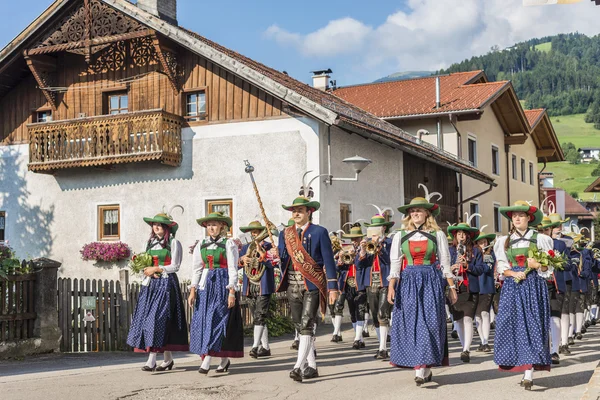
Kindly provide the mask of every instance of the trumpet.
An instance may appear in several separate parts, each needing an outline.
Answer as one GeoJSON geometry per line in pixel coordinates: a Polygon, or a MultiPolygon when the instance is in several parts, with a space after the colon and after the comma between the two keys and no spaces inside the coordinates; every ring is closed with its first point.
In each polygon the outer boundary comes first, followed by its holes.
{"type": "Polygon", "coordinates": [[[334,254],[338,252],[342,249],[342,244],[340,238],[335,235],[330,236],[330,237],[332,245],[332,249],[334,254]]]}
{"type": "Polygon", "coordinates": [[[354,261],[354,255],[350,252],[344,251],[343,253],[342,251],[341,257],[342,263],[348,265],[352,264],[354,261]]]}
{"type": "Polygon", "coordinates": [[[366,243],[366,246],[365,250],[367,254],[371,255],[375,255],[379,246],[380,242],[379,240],[376,241],[370,240],[366,243]]]}

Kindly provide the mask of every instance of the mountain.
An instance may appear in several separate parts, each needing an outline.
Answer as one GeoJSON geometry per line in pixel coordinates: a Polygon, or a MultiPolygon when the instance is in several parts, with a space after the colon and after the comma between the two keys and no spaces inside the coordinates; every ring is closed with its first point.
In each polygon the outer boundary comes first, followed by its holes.
{"type": "Polygon", "coordinates": [[[494,45],[488,54],[472,58],[452,65],[448,68],[437,72],[447,73],[483,69],[491,81],[502,80],[511,80],[520,99],[525,101],[526,108],[546,107],[551,116],[587,113],[586,122],[596,123],[596,129],[600,129],[600,35],[592,37],[577,33],[572,33],[527,40],[503,50],[494,45]]]}
{"type": "Polygon", "coordinates": [[[402,72],[398,72],[379,79],[373,82],[378,83],[391,81],[404,80],[414,78],[429,76],[435,73],[432,71],[406,71],[402,72]]]}

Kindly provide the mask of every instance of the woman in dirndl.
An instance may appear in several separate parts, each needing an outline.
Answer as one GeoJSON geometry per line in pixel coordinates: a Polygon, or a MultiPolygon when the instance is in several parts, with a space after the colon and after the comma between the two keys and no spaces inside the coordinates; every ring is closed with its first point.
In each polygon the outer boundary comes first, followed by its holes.
{"type": "Polygon", "coordinates": [[[481,343],[477,350],[479,352],[483,352],[488,353],[492,351],[489,342],[489,338],[491,327],[491,312],[496,291],[495,273],[496,269],[496,259],[493,250],[492,242],[496,239],[496,234],[486,234],[482,231],[487,225],[481,227],[481,233],[476,237],[475,242],[482,253],[485,266],[483,274],[479,275],[479,299],[476,312],[476,324],[481,343]]]}
{"type": "Polygon", "coordinates": [[[438,193],[429,194],[426,187],[421,184],[427,196],[414,198],[409,204],[398,208],[401,213],[406,214],[402,229],[394,235],[391,248],[391,269],[389,279],[388,300],[393,306],[392,322],[390,335],[391,339],[390,363],[398,367],[413,368],[416,374],[415,380],[417,387],[432,380],[431,366],[448,365],[448,350],[446,334],[446,322],[444,288],[444,277],[450,287],[448,294],[451,305],[456,302],[457,296],[450,267],[450,257],[446,236],[435,221],[435,216],[439,215],[440,207],[429,200],[438,193]],[[437,269],[438,262],[442,269],[442,273],[437,269]]]}
{"type": "Polygon", "coordinates": [[[473,337],[473,324],[479,300],[479,276],[483,274],[486,267],[479,247],[474,244],[474,240],[479,234],[479,228],[469,226],[471,219],[479,214],[474,214],[470,217],[467,216],[467,222],[462,222],[448,227],[448,232],[453,238],[453,242],[449,249],[451,260],[451,269],[458,283],[458,300],[451,308],[453,318],[460,342],[463,347],[460,356],[461,360],[466,363],[470,362],[470,349],[473,337]]]}
{"type": "Polygon", "coordinates": [[[543,215],[539,209],[523,201],[517,201],[513,206],[501,207],[499,212],[513,223],[508,236],[501,236],[493,247],[497,260],[497,271],[505,277],[500,297],[499,309],[496,321],[494,353],[494,360],[501,371],[524,372],[521,384],[526,390],[532,390],[534,370],[550,370],[551,358],[549,345],[550,317],[550,308],[548,292],[545,280],[549,278],[553,272],[551,266],[543,266],[528,254],[530,249],[548,252],[553,248],[552,238],[528,227],[536,227],[541,222],[543,215]]]}
{"type": "Polygon", "coordinates": [[[197,219],[197,223],[206,229],[207,237],[196,245],[193,252],[193,265],[191,289],[188,302],[194,309],[190,330],[190,351],[201,356],[203,360],[199,370],[200,374],[208,374],[213,356],[222,357],[216,372],[223,373],[228,371],[231,363],[230,358],[243,358],[243,325],[239,300],[238,270],[239,252],[238,248],[234,241],[227,238],[227,233],[232,224],[232,220],[228,217],[219,212],[214,212],[203,218],[197,219]]]}
{"type": "Polygon", "coordinates": [[[142,284],[127,340],[127,344],[134,348],[134,352],[144,352],[149,353],[149,357],[142,370],[148,372],[170,370],[175,366],[171,351],[188,351],[188,333],[183,301],[177,275],[182,259],[182,246],[175,236],[179,226],[172,218],[170,212],[158,214],[152,218],[143,218],[146,223],[152,227],[150,237],[145,245],[146,250],[155,260],[155,265],[144,269],[145,278],[142,284]],[[164,361],[160,366],[156,366],[157,353],[164,353],[164,361]]]}

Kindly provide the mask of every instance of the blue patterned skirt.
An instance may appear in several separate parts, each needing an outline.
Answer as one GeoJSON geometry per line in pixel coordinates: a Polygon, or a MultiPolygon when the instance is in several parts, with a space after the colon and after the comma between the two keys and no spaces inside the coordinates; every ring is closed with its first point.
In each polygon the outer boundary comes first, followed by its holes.
{"type": "MultiPolygon", "coordinates": [[[[547,286],[545,280],[539,277],[536,271],[531,271],[525,280],[517,283],[511,278],[506,279],[502,287],[496,321],[494,352],[494,360],[501,370],[519,372],[533,368],[537,370],[550,370],[551,358],[549,346],[550,314],[550,309],[547,286]]],[[[513,267],[512,271],[519,272],[525,271],[525,267],[513,267]]]]}
{"type": "Polygon", "coordinates": [[[188,351],[188,335],[186,319],[177,274],[168,274],[168,278],[152,278],[148,286],[142,286],[127,339],[127,344],[137,352],[188,351]]]}
{"type": "Polygon", "coordinates": [[[445,302],[443,278],[438,270],[433,265],[409,265],[402,271],[399,286],[396,290],[396,297],[394,306],[391,333],[390,363],[396,367],[416,368],[448,365],[448,352],[446,336],[446,323],[445,302]]]}
{"type": "Polygon", "coordinates": [[[203,291],[198,289],[190,330],[190,351],[201,356],[208,355],[212,356],[238,358],[243,357],[243,324],[239,302],[239,295],[236,296],[236,305],[229,310],[227,304],[229,289],[225,288],[228,284],[228,271],[225,267],[217,269],[207,269],[203,273],[208,274],[203,291]]]}

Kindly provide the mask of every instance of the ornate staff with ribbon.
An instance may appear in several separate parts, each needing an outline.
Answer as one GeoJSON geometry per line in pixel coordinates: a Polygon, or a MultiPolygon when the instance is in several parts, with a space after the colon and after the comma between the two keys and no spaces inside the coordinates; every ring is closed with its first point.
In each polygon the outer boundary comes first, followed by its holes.
{"type": "Polygon", "coordinates": [[[254,192],[258,202],[262,217],[265,223],[268,233],[269,238],[273,246],[276,246],[272,235],[272,230],[276,226],[267,218],[262,201],[255,180],[253,176],[254,168],[249,162],[248,160],[244,160],[245,168],[245,172],[249,174],[253,185],[254,192]]]}

